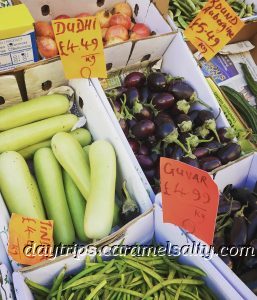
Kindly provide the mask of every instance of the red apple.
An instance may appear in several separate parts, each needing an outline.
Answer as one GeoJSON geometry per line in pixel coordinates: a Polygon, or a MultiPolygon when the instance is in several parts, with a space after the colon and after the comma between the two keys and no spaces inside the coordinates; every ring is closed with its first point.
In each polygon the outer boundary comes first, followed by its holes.
{"type": "Polygon", "coordinates": [[[47,22],[40,21],[35,23],[35,28],[36,36],[39,37],[50,37],[51,39],[55,39],[54,31],[53,30],[52,25],[47,22]]]}
{"type": "Polygon", "coordinates": [[[132,11],[131,6],[127,3],[123,2],[121,3],[117,3],[114,7],[114,13],[117,14],[115,13],[120,13],[126,15],[131,18],[132,16],[132,11]]]}
{"type": "Polygon", "coordinates": [[[123,40],[124,41],[128,40],[129,36],[128,34],[128,30],[124,27],[121,25],[117,25],[109,27],[106,33],[105,38],[107,42],[112,39],[114,38],[118,38],[123,40]]]}
{"type": "Polygon", "coordinates": [[[131,21],[130,17],[129,17],[126,15],[124,15],[120,13],[116,14],[115,14],[111,17],[110,22],[110,26],[118,25],[122,25],[123,26],[128,30],[130,30],[131,26],[131,21]]]}
{"type": "Polygon", "coordinates": [[[150,36],[151,32],[149,28],[144,24],[142,23],[138,23],[133,26],[132,31],[130,38],[133,40],[145,38],[150,36]]]}
{"type": "Polygon", "coordinates": [[[58,49],[55,41],[52,39],[48,37],[38,37],[37,40],[37,44],[39,52],[41,56],[41,57],[46,58],[50,58],[54,57],[58,55],[58,49]]]}
{"type": "Polygon", "coordinates": [[[112,14],[107,10],[101,10],[103,11],[99,11],[96,15],[96,16],[99,20],[101,28],[108,28],[110,25],[110,21],[112,14]]]}
{"type": "Polygon", "coordinates": [[[62,19],[68,19],[71,17],[67,15],[57,15],[59,16],[55,17],[55,20],[62,19]]]}

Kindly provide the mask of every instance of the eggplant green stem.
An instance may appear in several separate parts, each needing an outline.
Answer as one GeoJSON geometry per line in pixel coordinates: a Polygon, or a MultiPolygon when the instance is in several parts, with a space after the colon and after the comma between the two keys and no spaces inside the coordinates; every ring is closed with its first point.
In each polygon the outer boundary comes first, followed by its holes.
{"type": "Polygon", "coordinates": [[[213,110],[212,107],[211,107],[203,101],[197,97],[197,95],[195,91],[192,96],[190,98],[190,102],[193,103],[198,103],[207,108],[210,110],[213,110]]]}

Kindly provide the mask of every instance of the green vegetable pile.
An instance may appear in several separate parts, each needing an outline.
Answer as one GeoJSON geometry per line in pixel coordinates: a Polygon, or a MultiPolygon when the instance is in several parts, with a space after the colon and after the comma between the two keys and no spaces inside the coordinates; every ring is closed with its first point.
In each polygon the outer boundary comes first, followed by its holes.
{"type": "MultiPolygon", "coordinates": [[[[201,0],[174,0],[176,1],[171,0],[169,4],[169,15],[174,21],[177,27],[185,30],[190,23],[196,16],[204,6],[208,2],[201,0]]],[[[250,4],[246,4],[244,0],[243,1],[239,0],[227,0],[227,2],[238,15],[240,18],[244,18],[249,17],[254,15],[254,3],[250,4]]]]}
{"type": "Polygon", "coordinates": [[[210,300],[216,298],[207,287],[202,278],[207,275],[200,269],[178,263],[174,258],[166,256],[158,257],[152,255],[141,257],[129,256],[115,258],[109,261],[103,261],[98,255],[97,262],[87,261],[85,269],[73,277],[65,277],[66,267],[64,267],[54,281],[50,289],[40,285],[28,279],[24,279],[26,283],[32,291],[36,299],[54,299],[58,300],[62,299],[69,300],[75,299],[98,300],[102,299],[107,300],[117,300],[122,299],[129,300],[144,299],[151,300],[190,299],[195,300],[199,299],[210,300]]]}

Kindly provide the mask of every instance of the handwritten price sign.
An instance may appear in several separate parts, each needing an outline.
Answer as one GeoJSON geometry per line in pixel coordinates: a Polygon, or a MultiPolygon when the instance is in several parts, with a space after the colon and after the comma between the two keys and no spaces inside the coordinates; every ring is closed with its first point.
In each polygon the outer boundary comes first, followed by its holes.
{"type": "Polygon", "coordinates": [[[64,71],[67,79],[84,78],[106,78],[107,76],[101,30],[99,22],[96,17],[84,17],[82,18],[75,18],[59,20],[53,20],[52,22],[59,53],[64,67],[64,71]]]}
{"type": "MultiPolygon", "coordinates": [[[[32,243],[35,245],[42,246],[46,245],[50,248],[53,244],[53,221],[47,220],[41,220],[30,218],[20,215],[13,213],[10,220],[9,225],[8,254],[18,263],[26,265],[33,265],[43,261],[50,257],[51,253],[43,253],[39,255],[32,255],[32,253],[26,253],[29,255],[25,255],[25,248],[32,243]]],[[[47,247],[44,248],[47,249],[47,247]]]]}
{"type": "Polygon", "coordinates": [[[214,235],[219,199],[218,187],[207,172],[201,170],[176,160],[165,158],[161,158],[160,164],[161,172],[161,184],[162,198],[164,218],[164,222],[168,223],[172,223],[179,226],[198,237],[200,239],[210,245],[212,244],[214,235]]]}
{"type": "Polygon", "coordinates": [[[186,29],[184,33],[186,38],[193,44],[204,57],[208,61],[214,57],[242,28],[244,24],[237,15],[234,11],[225,0],[209,0],[199,13],[186,29]]]}

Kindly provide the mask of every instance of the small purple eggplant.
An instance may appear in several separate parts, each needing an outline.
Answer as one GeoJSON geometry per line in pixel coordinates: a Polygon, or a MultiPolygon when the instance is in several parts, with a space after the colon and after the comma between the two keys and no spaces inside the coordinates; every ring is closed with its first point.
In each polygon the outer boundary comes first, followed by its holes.
{"type": "Polygon", "coordinates": [[[167,82],[166,78],[164,74],[160,72],[154,72],[150,74],[147,79],[147,84],[150,90],[154,91],[155,92],[161,92],[165,91],[167,83],[167,82]]]}
{"type": "Polygon", "coordinates": [[[164,112],[163,113],[162,111],[158,113],[155,118],[154,121],[156,125],[159,125],[166,122],[170,122],[171,121],[172,123],[172,119],[168,113],[164,112]]]}
{"type": "Polygon", "coordinates": [[[232,227],[230,233],[230,245],[232,245],[238,247],[246,244],[247,238],[247,224],[246,219],[244,215],[244,212],[245,206],[243,206],[240,211],[237,212],[234,217],[232,227]]]}
{"type": "Polygon", "coordinates": [[[128,88],[135,87],[139,88],[140,87],[144,85],[146,81],[146,78],[144,74],[140,72],[132,72],[125,77],[124,82],[124,86],[128,88]]]}
{"type": "Polygon", "coordinates": [[[221,143],[228,143],[232,141],[236,136],[236,134],[235,130],[231,127],[222,127],[217,130],[220,140],[221,143]]]}
{"type": "Polygon", "coordinates": [[[152,100],[151,97],[152,94],[149,89],[148,86],[143,86],[139,88],[139,99],[140,103],[144,104],[148,103],[152,100]]]}
{"type": "Polygon", "coordinates": [[[177,145],[174,145],[173,151],[172,152],[170,156],[168,156],[168,158],[175,159],[175,160],[179,160],[179,161],[184,157],[185,153],[181,147],[177,145]]]}
{"type": "Polygon", "coordinates": [[[195,122],[198,116],[199,112],[199,110],[191,110],[188,114],[188,115],[190,118],[194,126],[195,126],[195,122]]]}
{"type": "Polygon", "coordinates": [[[153,98],[152,103],[155,109],[157,109],[159,111],[165,110],[170,108],[175,103],[175,99],[174,99],[173,95],[172,95],[168,93],[161,93],[159,94],[158,94],[153,98]]]}
{"type": "Polygon", "coordinates": [[[255,210],[256,211],[252,211],[252,213],[248,216],[247,220],[248,224],[247,229],[247,241],[250,242],[256,235],[257,237],[257,211],[255,210]]]}
{"type": "Polygon", "coordinates": [[[234,143],[230,143],[219,149],[217,153],[217,157],[221,160],[222,164],[227,164],[227,163],[235,160],[239,158],[241,154],[241,146],[238,144],[234,143]]]}
{"type": "Polygon", "coordinates": [[[154,184],[154,181],[156,176],[156,172],[155,168],[151,168],[153,169],[145,170],[144,169],[144,173],[148,180],[151,184],[154,184]]]}
{"type": "Polygon", "coordinates": [[[217,131],[216,125],[216,121],[212,112],[207,110],[201,110],[198,114],[197,119],[196,117],[195,124],[198,126],[202,126],[209,130],[213,132],[218,141],[220,142],[220,140],[217,131]]]}
{"type": "Polygon", "coordinates": [[[155,133],[155,124],[150,120],[142,120],[138,122],[137,123],[136,125],[132,127],[131,131],[132,133],[135,137],[136,138],[140,140],[146,139],[151,136],[155,133]]]}
{"type": "Polygon", "coordinates": [[[126,137],[129,135],[129,130],[126,120],[122,119],[121,120],[120,118],[119,123],[121,127],[121,128],[123,131],[126,137]]]}
{"type": "Polygon", "coordinates": [[[127,90],[128,89],[122,86],[121,86],[119,87],[118,87],[114,89],[109,90],[105,92],[108,98],[109,97],[113,99],[115,99],[119,98],[123,95],[124,95],[127,90]]]}
{"type": "Polygon", "coordinates": [[[189,116],[185,114],[179,114],[175,119],[176,124],[180,130],[180,132],[188,132],[192,130],[192,122],[189,116]]]}
{"type": "Polygon", "coordinates": [[[150,155],[150,151],[148,147],[146,145],[142,144],[141,144],[139,148],[138,153],[140,155],[146,155],[144,156],[150,155]]]}
{"type": "Polygon", "coordinates": [[[139,101],[139,93],[137,88],[135,87],[130,87],[132,88],[128,88],[126,94],[126,105],[128,108],[133,110],[133,114],[135,114],[140,113],[143,108],[143,106],[139,101]]]}
{"type": "Polygon", "coordinates": [[[180,160],[183,162],[194,167],[199,168],[199,163],[197,158],[185,157],[184,157],[180,160]]]}
{"type": "Polygon", "coordinates": [[[151,158],[154,164],[155,165],[159,164],[160,158],[160,154],[156,153],[157,152],[152,152],[150,155],[151,158]]]}
{"type": "Polygon", "coordinates": [[[129,138],[128,141],[130,145],[130,148],[131,146],[133,152],[135,153],[133,154],[138,154],[140,146],[138,142],[134,139],[129,138]]]}
{"type": "Polygon", "coordinates": [[[199,145],[205,147],[208,149],[208,150],[210,154],[216,153],[219,149],[221,149],[223,145],[217,141],[214,140],[207,143],[201,144],[199,145]]]}
{"type": "Polygon", "coordinates": [[[191,103],[198,103],[208,108],[209,109],[211,109],[211,107],[197,97],[197,93],[196,92],[191,85],[186,82],[182,80],[174,80],[169,84],[168,89],[167,87],[168,92],[172,93],[177,100],[186,100],[191,103]]]}
{"type": "Polygon", "coordinates": [[[251,270],[246,272],[241,275],[240,274],[240,279],[247,285],[249,289],[251,289],[254,294],[257,295],[257,269],[253,269],[251,270]]]}
{"type": "Polygon", "coordinates": [[[137,124],[137,120],[133,118],[134,119],[128,120],[127,121],[128,125],[130,129],[137,124]]]}
{"type": "Polygon", "coordinates": [[[148,170],[154,167],[154,164],[150,156],[142,155],[136,155],[136,157],[139,163],[143,170],[148,170]]]}
{"type": "Polygon", "coordinates": [[[210,154],[208,148],[201,146],[203,147],[199,147],[197,148],[193,151],[193,155],[197,157],[196,158],[200,159],[204,157],[209,155],[210,154]]]}
{"type": "Polygon", "coordinates": [[[241,203],[238,201],[234,200],[230,201],[226,200],[221,200],[219,201],[218,214],[224,214],[230,212],[232,213],[240,210],[241,208],[241,203]]]}
{"type": "Polygon", "coordinates": [[[138,112],[134,114],[134,117],[138,120],[152,120],[153,118],[153,114],[150,108],[143,106],[143,108],[138,112]]]}
{"type": "Polygon", "coordinates": [[[223,164],[221,162],[217,157],[211,156],[207,156],[209,157],[204,157],[199,160],[200,168],[205,171],[208,172],[210,172],[219,167],[223,164]]]}

